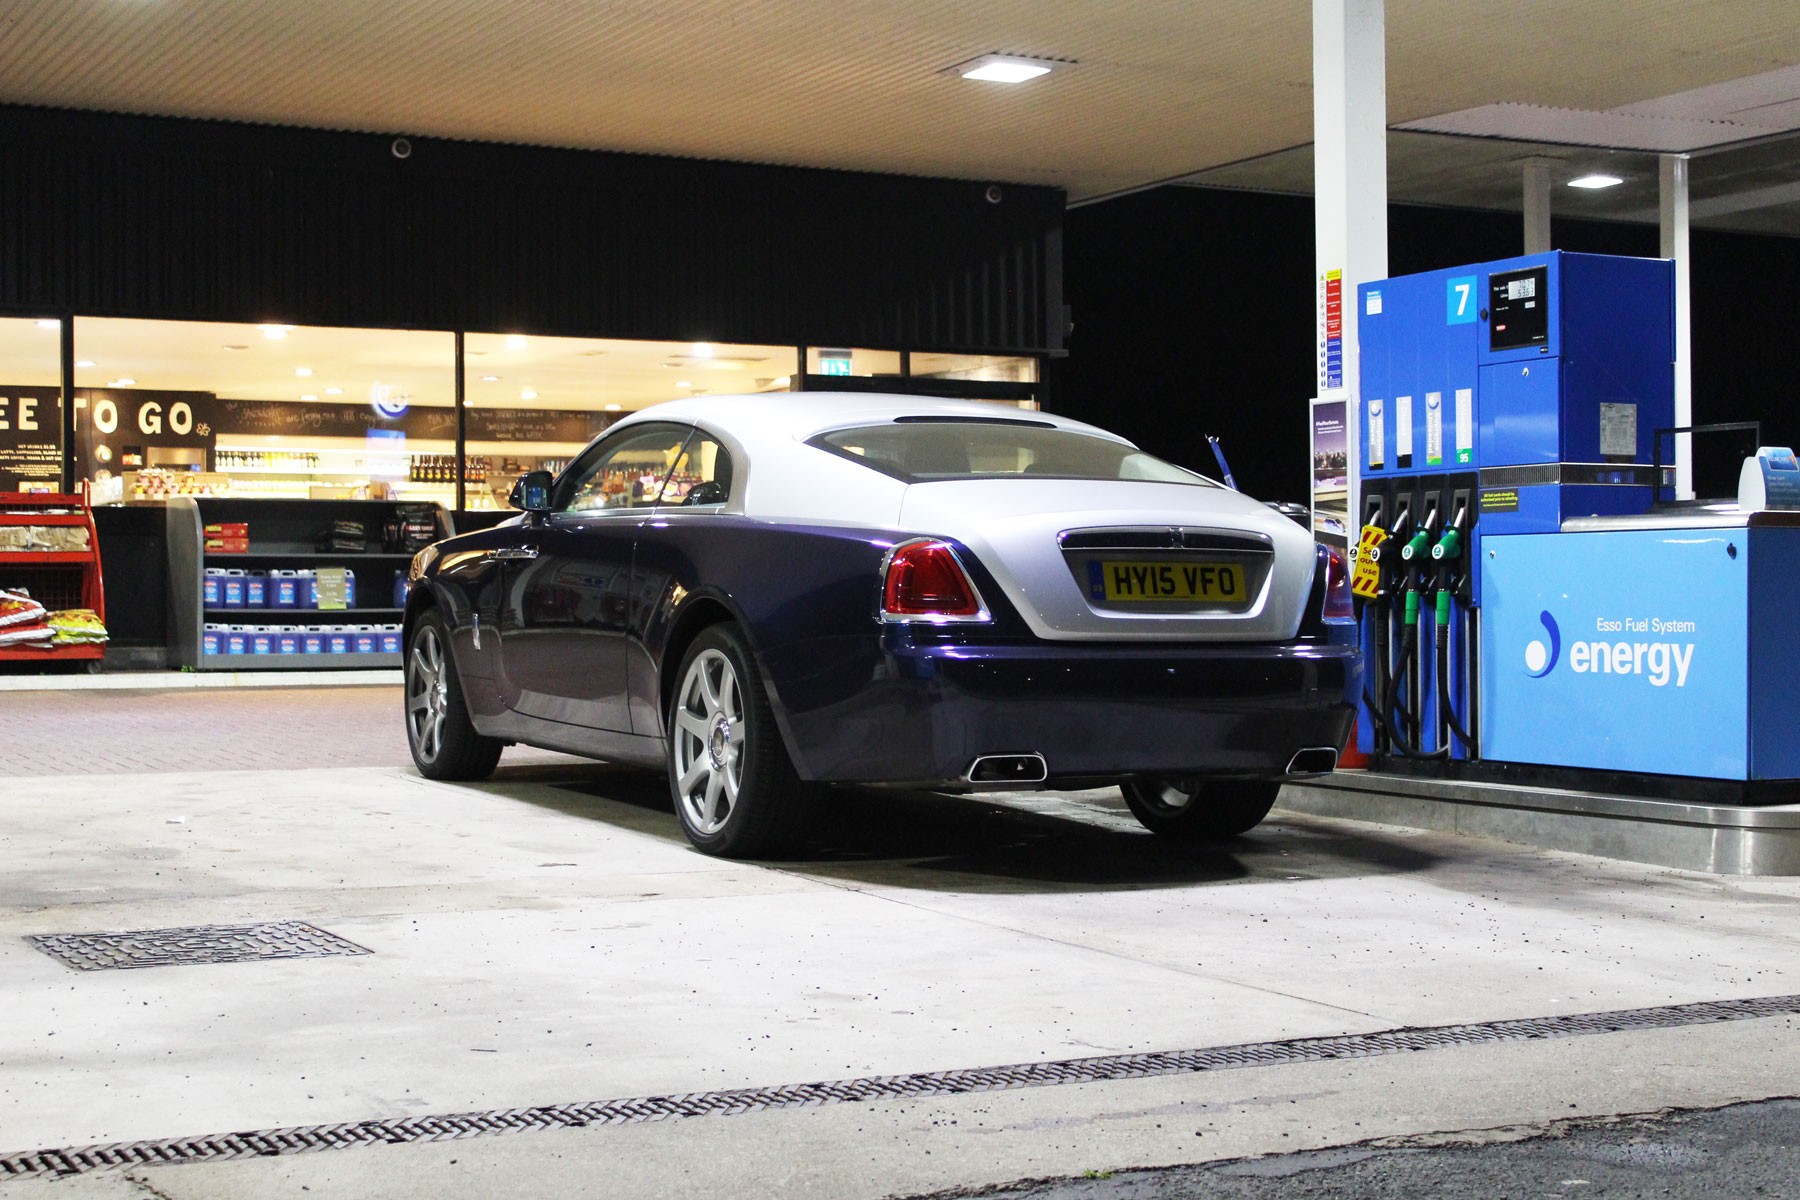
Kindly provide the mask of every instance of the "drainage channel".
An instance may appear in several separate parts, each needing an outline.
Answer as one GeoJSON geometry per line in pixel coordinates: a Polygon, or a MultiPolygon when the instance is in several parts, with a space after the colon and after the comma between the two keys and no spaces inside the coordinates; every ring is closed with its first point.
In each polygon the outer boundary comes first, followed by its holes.
{"type": "Polygon", "coordinates": [[[908,1100],[960,1094],[1373,1057],[1429,1050],[1681,1027],[1800,1014],[1800,994],[1356,1034],[843,1080],[451,1114],[407,1117],[35,1151],[0,1156],[0,1178],[76,1174],[112,1168],[280,1156],[362,1146],[442,1141],[540,1130],[642,1122],[882,1100],[908,1100]]]}

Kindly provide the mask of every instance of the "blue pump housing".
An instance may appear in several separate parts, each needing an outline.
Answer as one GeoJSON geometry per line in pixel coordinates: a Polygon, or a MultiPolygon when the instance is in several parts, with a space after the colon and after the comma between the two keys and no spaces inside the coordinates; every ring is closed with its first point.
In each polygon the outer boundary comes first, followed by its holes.
{"type": "MultiPolygon", "coordinates": [[[[1358,455],[1363,501],[1361,520],[1388,523],[1406,506],[1414,523],[1435,519],[1434,540],[1459,509],[1464,511],[1465,558],[1457,567],[1455,619],[1440,632],[1428,615],[1419,623],[1417,661],[1407,663],[1409,693],[1401,703],[1418,726],[1416,751],[1467,752],[1440,714],[1435,675],[1437,638],[1447,638],[1452,713],[1475,724],[1482,693],[1474,615],[1483,606],[1488,570],[1484,536],[1557,533],[1570,518],[1646,513],[1652,506],[1655,432],[1674,425],[1674,270],[1670,261],[1549,252],[1387,279],[1358,288],[1361,411],[1358,455]]],[[[1397,595],[1380,637],[1365,619],[1364,650],[1398,645],[1397,595]]],[[[1377,725],[1366,706],[1358,741],[1370,746],[1377,725]]]]}

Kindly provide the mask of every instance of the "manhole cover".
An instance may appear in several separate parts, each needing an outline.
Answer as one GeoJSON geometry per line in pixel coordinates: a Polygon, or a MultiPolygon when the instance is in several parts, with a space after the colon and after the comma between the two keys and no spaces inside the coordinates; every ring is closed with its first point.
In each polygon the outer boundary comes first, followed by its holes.
{"type": "Polygon", "coordinates": [[[80,971],[369,954],[370,950],[304,922],[291,921],[237,925],[210,925],[134,931],[30,936],[26,939],[39,950],[80,971]]]}

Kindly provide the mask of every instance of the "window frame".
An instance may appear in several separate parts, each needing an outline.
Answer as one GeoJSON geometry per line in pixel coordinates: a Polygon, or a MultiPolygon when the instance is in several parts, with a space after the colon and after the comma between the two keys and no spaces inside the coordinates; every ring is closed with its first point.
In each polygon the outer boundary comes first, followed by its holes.
{"type": "Polygon", "coordinates": [[[679,421],[653,420],[618,427],[609,431],[569,463],[552,484],[549,516],[586,518],[596,516],[646,514],[661,506],[661,493],[667,482],[667,473],[660,478],[656,500],[649,503],[606,508],[575,510],[569,508],[578,479],[584,481],[607,455],[617,450],[622,443],[644,434],[663,429],[682,434],[671,471],[690,441],[695,430],[694,426],[679,421]]]}

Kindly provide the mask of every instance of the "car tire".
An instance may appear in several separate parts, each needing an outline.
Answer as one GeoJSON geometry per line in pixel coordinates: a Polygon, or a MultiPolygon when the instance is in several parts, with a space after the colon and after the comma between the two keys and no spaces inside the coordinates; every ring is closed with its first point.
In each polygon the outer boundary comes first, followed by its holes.
{"type": "Polygon", "coordinates": [[[1190,841],[1219,840],[1239,836],[1258,825],[1273,807],[1281,786],[1279,781],[1229,779],[1217,780],[1171,777],[1154,777],[1127,782],[1120,787],[1130,811],[1147,829],[1161,836],[1190,841]]]}
{"type": "Polygon", "coordinates": [[[417,769],[427,778],[443,781],[473,781],[487,778],[496,768],[504,743],[479,734],[470,717],[450,646],[448,627],[440,611],[431,608],[420,616],[408,640],[404,671],[405,721],[409,747],[417,769]]]}
{"type": "Polygon", "coordinates": [[[722,622],[705,628],[688,648],[677,669],[666,721],[669,778],[674,806],[686,837],[702,852],[724,858],[769,858],[789,855],[804,842],[812,789],[798,777],[784,744],[752,653],[737,624],[722,622]]]}

